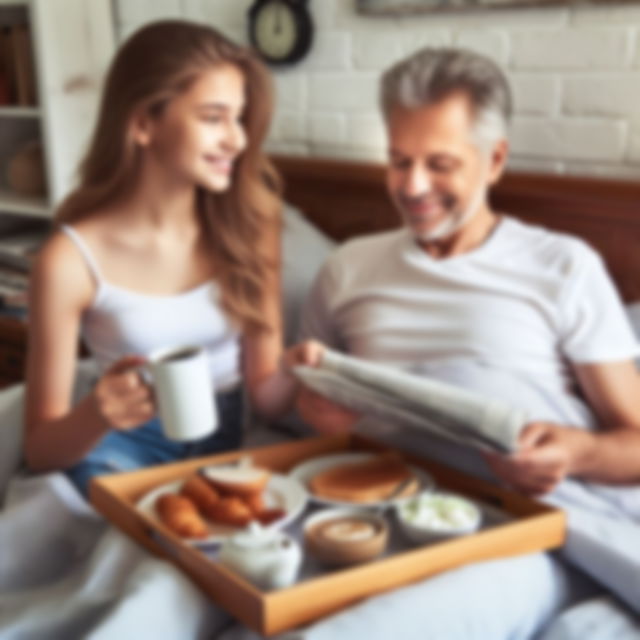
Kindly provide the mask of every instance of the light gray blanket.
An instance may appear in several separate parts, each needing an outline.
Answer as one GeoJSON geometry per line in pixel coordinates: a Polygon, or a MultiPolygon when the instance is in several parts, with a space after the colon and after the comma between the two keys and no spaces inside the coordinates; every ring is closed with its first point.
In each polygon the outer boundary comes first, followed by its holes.
{"type": "Polygon", "coordinates": [[[67,640],[81,638],[96,640],[112,640],[128,638],[147,638],[176,640],[214,638],[230,621],[228,616],[210,603],[173,565],[152,556],[106,523],[78,494],[63,474],[49,474],[41,477],[13,479],[9,488],[6,503],[0,517],[0,637],[4,640],[67,640]]]}
{"type": "MultiPolygon", "coordinates": [[[[229,640],[256,637],[207,600],[180,572],[167,562],[155,558],[106,523],[81,499],[64,475],[55,473],[34,477],[14,475],[20,456],[22,392],[20,388],[0,393],[0,440],[0,494],[6,498],[0,514],[0,639],[5,640],[68,640],[78,638],[97,640],[120,640],[124,638],[153,638],[157,640],[183,640],[209,638],[229,640]]],[[[637,605],[640,552],[640,527],[626,513],[637,506],[637,491],[598,492],[578,485],[567,485],[557,501],[574,505],[572,535],[577,555],[594,559],[591,566],[595,575],[631,606],[637,605]],[[595,517],[599,528],[587,520],[595,517]],[[599,553],[592,548],[600,540],[599,553]],[[602,556],[603,546],[609,555],[602,556]]],[[[542,640],[583,640],[588,637],[600,640],[640,640],[637,619],[617,601],[604,599],[584,604],[556,619],[542,640]],[[593,624],[596,619],[598,635],[584,634],[585,624],[593,624]]],[[[314,626],[287,636],[313,639],[314,626]]],[[[357,607],[351,615],[362,615],[357,607]]]]}

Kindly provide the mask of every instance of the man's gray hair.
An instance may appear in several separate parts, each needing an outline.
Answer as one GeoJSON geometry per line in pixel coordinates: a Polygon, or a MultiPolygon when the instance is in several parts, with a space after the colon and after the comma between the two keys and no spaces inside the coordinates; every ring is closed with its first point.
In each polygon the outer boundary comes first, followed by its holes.
{"type": "Polygon", "coordinates": [[[501,69],[489,58],[467,50],[448,48],[433,48],[427,47],[398,62],[384,73],[381,80],[380,95],[381,107],[386,120],[394,108],[401,107],[412,109],[431,105],[459,91],[468,97],[474,116],[474,136],[478,145],[484,148],[490,147],[499,140],[507,137],[508,126],[512,112],[512,95],[507,79],[501,69]]]}

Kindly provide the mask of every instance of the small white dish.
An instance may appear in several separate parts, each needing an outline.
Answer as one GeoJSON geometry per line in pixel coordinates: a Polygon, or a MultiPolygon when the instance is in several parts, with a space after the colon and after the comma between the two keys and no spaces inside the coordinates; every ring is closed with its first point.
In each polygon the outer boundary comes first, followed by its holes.
{"type": "Polygon", "coordinates": [[[446,492],[430,492],[416,495],[398,502],[395,506],[395,515],[400,528],[406,537],[412,541],[419,544],[472,533],[480,527],[482,520],[482,513],[478,506],[468,499],[460,495],[446,492]]]}
{"type": "Polygon", "coordinates": [[[219,559],[221,563],[244,577],[258,587],[266,590],[286,588],[295,582],[302,560],[302,552],[297,542],[284,533],[266,529],[256,522],[251,522],[247,528],[231,536],[225,540],[220,550],[219,559]]]}
{"type": "MultiPolygon", "coordinates": [[[[292,469],[289,475],[297,479],[309,493],[309,497],[316,503],[328,506],[351,508],[355,507],[359,508],[384,507],[389,505],[389,501],[385,500],[363,503],[357,503],[337,500],[314,495],[309,488],[309,483],[316,475],[333,467],[341,465],[362,462],[378,456],[380,454],[362,452],[354,453],[340,453],[316,457],[303,462],[292,469]]],[[[419,467],[409,464],[408,467],[415,476],[419,484],[418,492],[423,492],[431,490],[436,486],[432,477],[425,471],[419,467]]]]}

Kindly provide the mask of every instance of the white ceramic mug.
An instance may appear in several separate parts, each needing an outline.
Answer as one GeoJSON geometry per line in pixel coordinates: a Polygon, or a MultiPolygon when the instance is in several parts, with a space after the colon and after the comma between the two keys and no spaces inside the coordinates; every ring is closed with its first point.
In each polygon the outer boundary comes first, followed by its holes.
{"type": "Polygon", "coordinates": [[[195,346],[184,346],[161,349],[152,352],[144,368],[150,374],[152,387],[154,387],[164,434],[170,439],[180,441],[196,440],[211,434],[217,429],[218,419],[214,396],[214,387],[206,352],[202,348],[195,346]]]}

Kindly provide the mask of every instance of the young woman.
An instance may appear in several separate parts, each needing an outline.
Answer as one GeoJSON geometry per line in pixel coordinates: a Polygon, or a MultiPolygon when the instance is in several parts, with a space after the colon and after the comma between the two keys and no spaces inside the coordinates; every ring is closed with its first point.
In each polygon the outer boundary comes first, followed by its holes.
{"type": "Polygon", "coordinates": [[[59,228],[42,250],[31,278],[25,455],[32,470],[64,469],[83,492],[92,476],[237,447],[241,437],[241,380],[255,409],[271,416],[287,410],[294,393],[294,383],[279,367],[281,340],[279,277],[280,205],[276,175],[260,151],[273,110],[269,74],[254,56],[209,27],[178,21],[165,21],[146,26],[131,37],[118,52],[108,75],[96,129],[81,169],[79,185],[61,205],[57,213],[59,228]],[[151,350],[183,344],[199,344],[207,349],[214,381],[221,426],[212,437],[183,445],[167,440],[161,433],[152,392],[137,370],[151,350]],[[98,363],[102,374],[92,391],[75,407],[70,404],[80,335],[98,363]]]}

